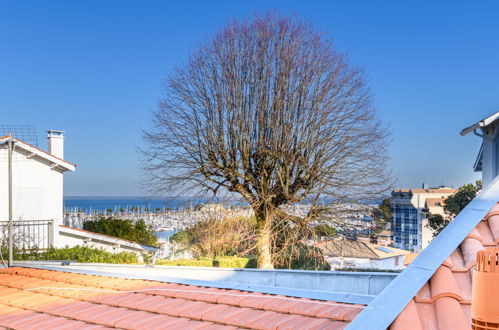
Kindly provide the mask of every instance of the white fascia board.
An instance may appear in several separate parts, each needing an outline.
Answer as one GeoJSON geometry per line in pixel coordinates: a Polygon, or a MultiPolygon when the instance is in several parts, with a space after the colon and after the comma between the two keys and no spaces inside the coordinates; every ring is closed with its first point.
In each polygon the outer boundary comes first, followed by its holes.
{"type": "Polygon", "coordinates": [[[66,233],[83,238],[90,239],[93,241],[100,241],[105,242],[112,246],[115,245],[119,245],[137,249],[138,250],[145,250],[141,244],[125,240],[119,238],[106,235],[102,235],[98,233],[93,233],[86,231],[82,231],[75,228],[71,228],[67,227],[59,226],[59,233],[66,233]]]}
{"type": "Polygon", "coordinates": [[[13,140],[15,144],[15,148],[19,148],[25,150],[28,154],[28,158],[32,158],[36,156],[46,160],[51,164],[55,164],[64,171],[70,171],[74,172],[77,166],[52,155],[36,147],[15,138],[8,136],[0,139],[0,144],[8,142],[9,140],[13,140]]]}
{"type": "Polygon", "coordinates": [[[462,130],[460,133],[463,136],[470,133],[479,128],[482,128],[487,126],[499,119],[499,112],[496,112],[496,113],[472,125],[462,130]]]}

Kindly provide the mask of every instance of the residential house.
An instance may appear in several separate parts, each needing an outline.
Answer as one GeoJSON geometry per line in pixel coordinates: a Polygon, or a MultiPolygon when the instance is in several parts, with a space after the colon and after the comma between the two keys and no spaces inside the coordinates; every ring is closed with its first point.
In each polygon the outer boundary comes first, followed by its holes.
{"type": "Polygon", "coordinates": [[[323,253],[326,259],[330,264],[332,270],[348,268],[349,269],[368,269],[391,270],[400,270],[404,268],[404,256],[411,253],[408,251],[370,243],[345,239],[340,239],[336,240],[318,242],[316,245],[323,253]]]}
{"type": "Polygon", "coordinates": [[[64,160],[64,131],[49,130],[47,135],[48,145],[48,151],[42,150],[36,146],[26,142],[11,135],[0,137],[0,192],[0,239],[6,246],[7,234],[7,226],[9,218],[9,199],[12,198],[12,218],[14,226],[14,235],[15,243],[18,248],[29,248],[36,247],[44,250],[50,246],[59,247],[83,245],[99,248],[112,252],[131,251],[139,254],[149,252],[150,248],[130,241],[64,226],[63,217],[63,181],[65,172],[74,172],[77,165],[64,160]],[[10,198],[9,187],[11,182],[12,193],[10,198]],[[11,166],[11,180],[9,173],[9,162],[11,166]],[[10,154],[9,145],[13,147],[10,154]]]}

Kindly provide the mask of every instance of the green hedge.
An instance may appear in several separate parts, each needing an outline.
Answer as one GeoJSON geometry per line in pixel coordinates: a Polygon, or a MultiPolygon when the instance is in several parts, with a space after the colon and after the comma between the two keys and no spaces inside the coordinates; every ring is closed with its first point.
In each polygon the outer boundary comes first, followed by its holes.
{"type": "Polygon", "coordinates": [[[131,264],[138,263],[138,258],[136,254],[132,252],[121,252],[115,254],[98,249],[80,246],[74,246],[76,247],[56,248],[50,248],[44,252],[39,252],[35,250],[25,251],[24,252],[14,251],[14,260],[48,261],[53,260],[69,260],[84,263],[104,263],[127,264],[131,264]]]}
{"type": "Polygon", "coordinates": [[[157,260],[155,264],[157,265],[172,266],[184,266],[207,267],[237,268],[256,268],[256,260],[254,256],[248,257],[238,257],[228,256],[226,257],[218,257],[213,259],[205,258],[174,260],[157,260]]]}

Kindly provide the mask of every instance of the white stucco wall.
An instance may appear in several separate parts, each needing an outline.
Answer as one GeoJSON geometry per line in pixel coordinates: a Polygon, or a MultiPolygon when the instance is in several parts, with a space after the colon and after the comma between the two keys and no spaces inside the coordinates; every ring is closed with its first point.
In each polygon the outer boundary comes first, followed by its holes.
{"type": "MultiPolygon", "coordinates": [[[[29,158],[28,153],[19,149],[14,149],[13,158],[13,216],[14,220],[44,220],[53,219],[58,224],[62,224],[63,210],[63,173],[59,168],[52,169],[48,162],[39,158],[29,158]]],[[[8,150],[5,148],[0,148],[0,221],[8,221],[8,150]]]]}

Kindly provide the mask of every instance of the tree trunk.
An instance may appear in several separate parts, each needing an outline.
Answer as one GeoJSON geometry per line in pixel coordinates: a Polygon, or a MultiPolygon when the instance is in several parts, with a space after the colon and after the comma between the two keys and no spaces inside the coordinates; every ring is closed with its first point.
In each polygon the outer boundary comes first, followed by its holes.
{"type": "Polygon", "coordinates": [[[258,228],[257,256],[257,267],[260,269],[273,269],[272,256],[271,248],[272,244],[271,238],[272,236],[272,226],[273,212],[269,211],[268,209],[264,210],[259,209],[256,213],[256,217],[258,228]]]}

